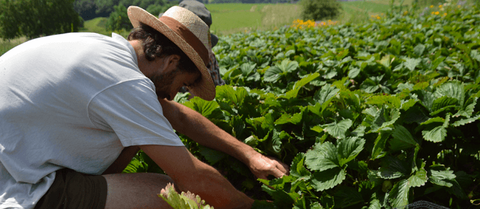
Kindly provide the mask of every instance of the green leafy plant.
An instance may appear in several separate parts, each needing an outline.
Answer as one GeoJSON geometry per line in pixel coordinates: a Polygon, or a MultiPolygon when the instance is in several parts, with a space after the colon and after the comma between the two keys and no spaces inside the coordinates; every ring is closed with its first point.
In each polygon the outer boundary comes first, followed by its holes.
{"type": "Polygon", "coordinates": [[[421,201],[450,208],[476,208],[480,197],[480,142],[480,116],[478,99],[480,95],[479,40],[480,10],[474,5],[452,5],[444,8],[446,15],[429,14],[421,16],[412,12],[388,13],[384,19],[375,19],[366,24],[356,25],[349,24],[305,29],[284,28],[274,31],[230,35],[222,38],[214,49],[219,61],[222,75],[227,85],[217,87],[214,101],[205,101],[198,98],[178,101],[202,114],[223,129],[263,154],[274,157],[290,165],[290,175],[277,179],[257,180],[242,163],[224,153],[203,147],[181,134],[181,138],[194,155],[215,167],[238,189],[257,200],[272,200],[255,204],[255,208],[403,208],[421,201]]]}
{"type": "Polygon", "coordinates": [[[183,192],[180,194],[177,193],[173,185],[169,183],[165,188],[161,190],[161,192],[158,196],[160,197],[168,203],[172,208],[177,209],[211,209],[215,208],[207,204],[205,204],[205,201],[200,198],[201,197],[190,192],[183,192]]]}

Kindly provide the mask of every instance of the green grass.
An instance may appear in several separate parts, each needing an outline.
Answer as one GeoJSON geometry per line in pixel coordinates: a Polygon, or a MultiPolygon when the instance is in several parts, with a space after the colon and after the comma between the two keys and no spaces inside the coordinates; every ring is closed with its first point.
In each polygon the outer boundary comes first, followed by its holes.
{"type": "Polygon", "coordinates": [[[20,37],[22,38],[18,38],[10,40],[4,40],[0,39],[0,56],[2,55],[9,50],[14,47],[26,41],[27,40],[26,37],[20,37]]]}
{"type": "Polygon", "coordinates": [[[98,17],[84,22],[84,28],[80,29],[80,31],[85,32],[93,32],[107,35],[108,33],[106,30],[105,26],[108,18],[104,17],[98,17]]]}
{"type": "Polygon", "coordinates": [[[346,2],[342,2],[342,6],[343,10],[342,14],[339,16],[338,20],[342,23],[348,23],[346,22],[355,23],[361,23],[368,20],[372,15],[380,15],[387,12],[391,7],[387,0],[385,0],[381,2],[375,1],[364,1],[346,2]]]}
{"type": "Polygon", "coordinates": [[[211,11],[213,24],[212,24],[211,28],[214,33],[221,35],[226,35],[239,32],[247,32],[257,30],[268,30],[277,28],[286,25],[291,25],[294,19],[299,18],[301,10],[299,6],[295,4],[241,4],[207,4],[206,7],[211,11]]]}

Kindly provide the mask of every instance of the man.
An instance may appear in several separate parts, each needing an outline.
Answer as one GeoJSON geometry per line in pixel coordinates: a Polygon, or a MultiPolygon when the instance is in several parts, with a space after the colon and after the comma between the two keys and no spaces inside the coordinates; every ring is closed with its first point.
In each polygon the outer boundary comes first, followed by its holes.
{"type": "Polygon", "coordinates": [[[265,178],[269,175],[280,177],[286,174],[288,169],[286,165],[262,155],[237,140],[194,111],[171,100],[183,85],[196,95],[209,101],[215,97],[215,89],[207,68],[209,27],[193,13],[183,8],[175,6],[166,11],[160,19],[137,7],[130,7],[127,12],[134,28],[127,40],[114,33],[111,37],[90,33],[72,33],[34,39],[16,47],[0,57],[0,208],[169,208],[157,194],[168,183],[173,182],[178,190],[189,191],[199,195],[216,208],[249,208],[254,201],[237,190],[215,169],[192,156],[174,132],[173,128],[201,144],[230,154],[245,163],[258,178],[265,178]],[[151,157],[168,175],[140,173],[136,174],[124,174],[120,173],[140,148],[151,157]]]}

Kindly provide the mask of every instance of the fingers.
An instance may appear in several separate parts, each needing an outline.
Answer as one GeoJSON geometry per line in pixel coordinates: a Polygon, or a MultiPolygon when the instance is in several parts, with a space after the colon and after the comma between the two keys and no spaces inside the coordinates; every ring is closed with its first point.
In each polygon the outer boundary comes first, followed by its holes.
{"type": "Polygon", "coordinates": [[[282,177],[284,175],[288,175],[289,173],[289,166],[282,162],[272,157],[268,157],[271,161],[272,159],[274,166],[275,164],[275,169],[273,170],[276,170],[282,174],[278,174],[277,172],[276,176],[274,173],[273,175],[278,178],[282,177]]]}
{"type": "Polygon", "coordinates": [[[274,169],[273,168],[272,175],[276,177],[276,178],[280,178],[284,176],[285,174],[286,176],[286,172],[281,171],[278,167],[274,169]]]}
{"type": "Polygon", "coordinates": [[[266,164],[270,165],[264,169],[266,170],[260,171],[259,171],[256,176],[258,177],[256,178],[267,179],[270,174],[276,178],[280,178],[284,176],[289,174],[289,166],[271,157],[267,157],[267,159],[265,159],[268,163],[266,164]]]}

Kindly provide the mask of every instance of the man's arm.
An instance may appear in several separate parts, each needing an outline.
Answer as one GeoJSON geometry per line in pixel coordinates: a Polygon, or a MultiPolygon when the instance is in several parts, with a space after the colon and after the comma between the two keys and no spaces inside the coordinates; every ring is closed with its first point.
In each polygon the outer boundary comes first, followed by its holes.
{"type": "Polygon", "coordinates": [[[237,190],[216,170],[212,167],[200,161],[196,158],[184,147],[167,146],[157,145],[143,145],[139,147],[160,166],[174,181],[176,187],[182,191],[189,191],[198,195],[208,203],[216,208],[224,208],[228,209],[239,208],[250,208],[254,201],[243,193],[237,190]]]}
{"type": "Polygon", "coordinates": [[[268,175],[272,175],[278,178],[288,173],[288,166],[274,159],[264,156],[256,151],[248,145],[238,140],[223,130],[218,127],[206,118],[197,112],[185,106],[173,101],[168,101],[163,99],[159,99],[162,106],[164,115],[172,125],[174,129],[199,143],[199,144],[227,153],[241,161],[249,167],[253,174],[259,178],[266,179],[268,175]]]}

